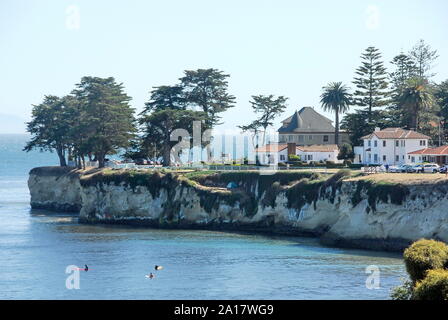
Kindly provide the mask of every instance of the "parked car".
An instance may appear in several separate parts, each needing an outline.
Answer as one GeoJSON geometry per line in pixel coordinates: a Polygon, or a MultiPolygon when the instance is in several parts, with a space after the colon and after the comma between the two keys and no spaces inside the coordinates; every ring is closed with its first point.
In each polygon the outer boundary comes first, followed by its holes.
{"type": "Polygon", "coordinates": [[[389,167],[389,172],[401,173],[414,172],[416,172],[413,170],[413,166],[405,164],[398,166],[393,166],[389,167]]]}
{"type": "Polygon", "coordinates": [[[443,165],[445,166],[440,167],[439,172],[442,173],[447,173],[448,169],[448,165],[443,165]]]}
{"type": "Polygon", "coordinates": [[[401,172],[406,173],[411,173],[416,171],[414,170],[412,165],[406,164],[401,166],[400,165],[401,172]]]}
{"type": "Polygon", "coordinates": [[[416,171],[414,172],[425,173],[435,173],[439,172],[440,168],[438,164],[432,163],[428,163],[424,164],[419,164],[414,166],[413,169],[416,171]]]}

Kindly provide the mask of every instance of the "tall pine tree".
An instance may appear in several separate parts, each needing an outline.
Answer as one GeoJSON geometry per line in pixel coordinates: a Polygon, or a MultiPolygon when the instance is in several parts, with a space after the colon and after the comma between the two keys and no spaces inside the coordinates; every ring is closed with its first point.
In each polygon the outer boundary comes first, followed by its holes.
{"type": "Polygon", "coordinates": [[[354,101],[357,106],[367,107],[368,117],[368,122],[372,121],[372,112],[374,108],[383,106],[388,103],[388,95],[389,95],[386,69],[381,58],[381,53],[374,47],[368,47],[361,55],[362,62],[360,67],[355,71],[356,75],[353,82],[357,88],[354,94],[354,101]]]}

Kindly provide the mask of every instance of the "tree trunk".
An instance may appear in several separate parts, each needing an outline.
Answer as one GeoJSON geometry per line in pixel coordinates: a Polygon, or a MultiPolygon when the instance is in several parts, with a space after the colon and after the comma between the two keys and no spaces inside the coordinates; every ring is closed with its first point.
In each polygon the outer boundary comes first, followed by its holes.
{"type": "Polygon", "coordinates": [[[64,149],[62,147],[58,147],[57,150],[57,154],[59,158],[60,166],[64,167],[67,166],[67,162],[66,162],[64,149]]]}
{"type": "Polygon", "coordinates": [[[336,110],[335,121],[335,144],[338,145],[339,145],[339,114],[338,110],[336,110]]]}
{"type": "Polygon", "coordinates": [[[171,149],[169,143],[168,143],[163,146],[163,166],[171,166],[171,149]]]}
{"type": "Polygon", "coordinates": [[[97,166],[100,168],[104,168],[105,166],[105,155],[102,151],[101,153],[97,153],[95,156],[97,159],[99,165],[97,166]]]}

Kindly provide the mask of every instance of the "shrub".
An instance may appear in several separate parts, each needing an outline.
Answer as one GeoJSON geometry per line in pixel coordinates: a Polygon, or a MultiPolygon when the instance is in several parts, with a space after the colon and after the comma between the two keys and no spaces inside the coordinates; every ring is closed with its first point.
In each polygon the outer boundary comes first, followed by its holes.
{"type": "Polygon", "coordinates": [[[296,155],[292,154],[288,155],[289,162],[290,161],[300,161],[300,157],[296,155]]]}
{"type": "Polygon", "coordinates": [[[417,282],[416,286],[415,286],[413,295],[415,300],[448,300],[448,270],[438,269],[436,270],[429,270],[425,278],[421,281],[417,282]]]}
{"type": "Polygon", "coordinates": [[[427,271],[433,269],[440,269],[444,267],[448,260],[448,246],[443,242],[432,240],[422,239],[415,242],[404,251],[404,259],[407,271],[411,279],[414,283],[425,278],[427,271]]]}
{"type": "Polygon", "coordinates": [[[413,285],[412,281],[408,280],[407,280],[403,282],[403,284],[392,289],[391,295],[392,300],[409,300],[413,299],[413,285]]]}

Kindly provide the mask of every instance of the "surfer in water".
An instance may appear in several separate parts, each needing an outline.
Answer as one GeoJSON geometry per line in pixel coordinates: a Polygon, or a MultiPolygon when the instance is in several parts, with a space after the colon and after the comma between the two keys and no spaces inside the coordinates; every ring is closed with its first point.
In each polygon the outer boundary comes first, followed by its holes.
{"type": "Polygon", "coordinates": [[[89,269],[87,265],[86,266],[85,264],[84,270],[86,273],[89,269]]]}
{"type": "Polygon", "coordinates": [[[161,270],[164,268],[161,266],[155,265],[154,269],[157,271],[157,270],[161,270]]]}

